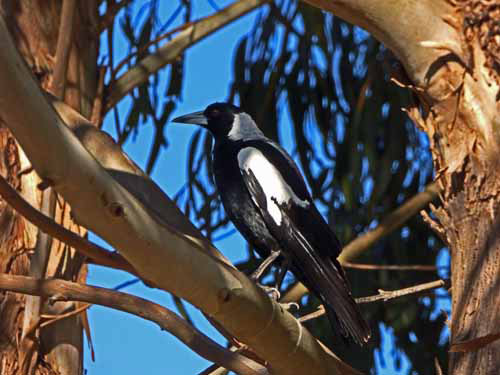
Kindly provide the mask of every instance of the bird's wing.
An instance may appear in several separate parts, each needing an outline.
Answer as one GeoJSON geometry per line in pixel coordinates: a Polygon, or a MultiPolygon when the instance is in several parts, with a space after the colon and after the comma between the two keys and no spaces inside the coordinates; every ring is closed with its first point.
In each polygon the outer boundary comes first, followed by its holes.
{"type": "Polygon", "coordinates": [[[269,231],[276,239],[292,263],[292,269],[298,278],[315,294],[324,302],[331,323],[339,327],[344,336],[352,336],[354,340],[361,344],[367,341],[370,335],[368,327],[359,312],[357,306],[350,293],[342,268],[336,259],[341,249],[339,242],[314,205],[307,191],[305,184],[294,163],[287,157],[283,156],[284,152],[274,145],[261,143],[244,147],[238,152],[238,160],[242,177],[253,202],[260,213],[269,231]]]}

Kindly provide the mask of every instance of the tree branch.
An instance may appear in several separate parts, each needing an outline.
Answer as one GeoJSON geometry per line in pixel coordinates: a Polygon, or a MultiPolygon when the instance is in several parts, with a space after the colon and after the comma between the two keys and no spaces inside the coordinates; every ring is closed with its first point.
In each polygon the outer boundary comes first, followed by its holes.
{"type": "Polygon", "coordinates": [[[160,328],[169,332],[202,357],[242,375],[263,375],[268,374],[267,370],[259,364],[239,354],[224,348],[190,325],[175,313],[153,302],[125,293],[103,288],[90,286],[58,279],[38,279],[22,276],[17,276],[5,274],[0,274],[0,289],[21,293],[40,296],[47,298],[51,301],[78,301],[96,304],[127,312],[158,324],[160,328]]]}
{"type": "MultiPolygon", "coordinates": [[[[56,191],[71,205],[74,218],[81,224],[97,233],[121,253],[141,275],[145,275],[157,286],[187,300],[210,316],[239,341],[245,343],[260,357],[267,361],[275,374],[282,375],[305,373],[312,375],[325,375],[330,373],[353,374],[358,373],[321,345],[291,314],[284,310],[243,274],[209,252],[198,238],[181,234],[148,209],[121,185],[90,155],[49,105],[23,62],[11,40],[4,21],[0,17],[0,86],[10,88],[0,92],[0,114],[22,147],[40,176],[46,181],[51,181],[56,191]],[[22,109],[18,104],[22,101],[22,109]]],[[[211,248],[210,252],[217,253],[216,248],[211,248]]]]}
{"type": "MultiPolygon", "coordinates": [[[[420,293],[426,291],[435,289],[443,287],[449,288],[450,284],[449,280],[437,280],[435,281],[421,284],[410,287],[392,291],[387,291],[380,289],[378,290],[378,294],[372,296],[356,298],[355,300],[357,304],[362,304],[375,302],[383,300],[385,302],[389,300],[401,297],[420,293]]],[[[325,314],[325,310],[322,305],[318,310],[311,313],[303,316],[299,318],[299,321],[303,322],[314,319],[321,316],[325,314]]]]}
{"type": "Polygon", "coordinates": [[[405,222],[423,209],[431,202],[438,197],[439,191],[437,181],[426,186],[425,190],[413,196],[383,219],[376,228],[357,237],[343,248],[341,255],[337,258],[341,263],[350,261],[356,258],[362,253],[369,249],[375,242],[391,233],[402,226],[405,222]]]}
{"type": "Polygon", "coordinates": [[[56,322],[70,317],[76,315],[77,315],[91,307],[93,305],[87,303],[75,309],[65,313],[57,315],[43,314],[40,317],[47,320],[41,323],[40,324],[40,328],[43,328],[56,322]]]}
{"type": "MultiPolygon", "coordinates": [[[[112,253],[101,247],[81,237],[77,234],[63,227],[47,216],[43,214],[28,203],[15,191],[1,175],[0,178],[0,194],[9,205],[42,231],[74,248],[84,255],[92,259],[101,265],[123,270],[138,275],[134,268],[123,258],[118,253],[112,253]]],[[[42,277],[42,275],[37,275],[37,278],[42,277]]]]}
{"type": "Polygon", "coordinates": [[[356,302],[359,304],[376,302],[382,300],[385,302],[391,299],[398,298],[404,296],[420,293],[424,291],[440,288],[442,287],[449,288],[450,284],[449,280],[437,280],[435,281],[429,282],[397,290],[391,291],[387,291],[380,289],[378,290],[379,294],[372,296],[356,298],[356,302]]]}
{"type": "Polygon", "coordinates": [[[437,267],[433,265],[390,265],[382,264],[384,265],[372,264],[364,264],[347,262],[343,262],[342,265],[344,268],[348,268],[366,270],[383,270],[406,271],[436,271],[437,267]]]}
{"type": "Polygon", "coordinates": [[[105,113],[112,108],[125,96],[131,91],[148,80],[151,74],[153,74],[163,67],[172,62],[186,49],[231,22],[239,18],[258,7],[270,1],[271,0],[240,0],[208,17],[202,19],[193,23],[169,42],[162,46],[158,50],[144,58],[115,81],[109,91],[109,95],[106,102],[105,113]]]}
{"type": "Polygon", "coordinates": [[[200,375],[226,375],[228,374],[228,370],[219,366],[215,364],[210,366],[203,371],[197,374],[200,375]]]}
{"type": "Polygon", "coordinates": [[[65,90],[66,78],[68,63],[71,48],[74,19],[76,4],[76,0],[64,0],[62,7],[56,50],[54,73],[52,79],[50,91],[57,97],[63,99],[65,90]]]}
{"type": "MultiPolygon", "coordinates": [[[[229,371],[225,368],[222,367],[217,364],[212,364],[212,365],[208,367],[202,371],[197,374],[199,375],[226,375],[229,371]]],[[[233,352],[241,352],[240,348],[234,347],[236,346],[232,346],[228,349],[233,352]]]]}
{"type": "Polygon", "coordinates": [[[98,32],[101,33],[113,23],[117,14],[122,8],[127,6],[131,1],[132,0],[123,0],[117,3],[114,3],[107,9],[105,14],[103,15],[99,21],[98,32]]]}

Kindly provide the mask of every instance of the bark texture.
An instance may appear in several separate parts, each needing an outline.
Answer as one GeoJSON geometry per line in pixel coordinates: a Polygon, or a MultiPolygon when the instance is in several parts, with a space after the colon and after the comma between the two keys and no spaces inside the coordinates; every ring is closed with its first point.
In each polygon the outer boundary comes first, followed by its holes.
{"type": "MultiPolygon", "coordinates": [[[[82,372],[83,325],[88,327],[85,315],[71,317],[39,330],[38,325],[41,313],[56,314],[74,309],[76,305],[71,302],[59,302],[50,307],[38,297],[28,297],[9,292],[0,294],[0,374],[77,374],[82,372]]],[[[28,0],[2,0],[0,4],[0,14],[5,19],[18,49],[43,88],[48,89],[51,85],[56,64],[55,57],[63,2],[59,0],[42,1],[28,0]]],[[[0,272],[37,276],[37,271],[48,277],[56,276],[72,280],[85,281],[86,271],[82,258],[69,247],[53,240],[46,264],[34,251],[37,240],[37,229],[13,211],[2,201],[0,205],[0,272]]],[[[72,40],[67,67],[64,101],[86,116],[90,117],[97,84],[97,3],[92,1],[78,2],[75,13],[72,40]]],[[[43,192],[36,186],[41,182],[37,174],[30,170],[31,164],[3,123],[0,132],[0,171],[22,194],[35,207],[41,208],[43,192]]],[[[58,197],[55,215],[56,220],[72,230],[84,234],[84,230],[73,223],[68,205],[58,197]]]]}
{"type": "MultiPolygon", "coordinates": [[[[498,23],[500,16],[500,3],[492,1],[465,1],[455,3],[453,11],[444,18],[454,27],[460,38],[450,42],[460,47],[463,55],[458,55],[450,50],[436,61],[435,86],[437,94],[432,96],[433,102],[429,105],[420,94],[420,102],[423,109],[421,117],[413,110],[417,123],[429,134],[436,172],[441,175],[442,207],[432,209],[438,222],[430,222],[450,248],[452,289],[451,346],[500,332],[497,324],[500,320],[500,179],[499,144],[500,106],[499,102],[500,30],[498,23]]],[[[472,345],[470,352],[450,353],[449,374],[478,374],[491,375],[500,373],[500,341],[496,340],[484,346],[472,345]]],[[[430,48],[441,46],[429,43],[430,48]]]]}

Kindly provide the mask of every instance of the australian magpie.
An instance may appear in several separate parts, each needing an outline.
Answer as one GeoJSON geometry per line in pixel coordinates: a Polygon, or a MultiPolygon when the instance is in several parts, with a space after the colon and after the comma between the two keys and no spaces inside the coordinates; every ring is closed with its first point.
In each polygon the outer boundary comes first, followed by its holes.
{"type": "Polygon", "coordinates": [[[264,136],[250,116],[239,108],[229,103],[213,103],[204,110],[175,118],[174,122],[202,125],[211,132],[215,140],[213,151],[213,168],[216,184],[226,212],[236,227],[253,247],[264,257],[279,250],[288,261],[292,271],[301,282],[322,301],[333,328],[345,337],[351,336],[360,346],[369,340],[370,330],[351,295],[346,277],[337,259],[341,251],[341,244],[314,204],[303,178],[291,157],[276,143],[264,136]]]}

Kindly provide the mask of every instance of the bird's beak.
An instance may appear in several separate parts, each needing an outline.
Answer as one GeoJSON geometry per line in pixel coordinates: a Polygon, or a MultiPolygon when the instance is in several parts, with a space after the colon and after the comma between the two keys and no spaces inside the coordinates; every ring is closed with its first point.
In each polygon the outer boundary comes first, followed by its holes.
{"type": "Polygon", "coordinates": [[[190,124],[207,125],[208,125],[208,123],[207,119],[203,113],[203,111],[197,111],[199,112],[195,112],[178,117],[172,120],[173,122],[190,124]]]}

